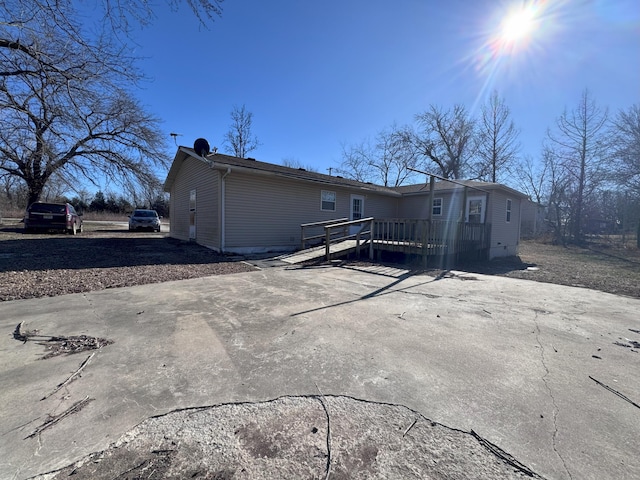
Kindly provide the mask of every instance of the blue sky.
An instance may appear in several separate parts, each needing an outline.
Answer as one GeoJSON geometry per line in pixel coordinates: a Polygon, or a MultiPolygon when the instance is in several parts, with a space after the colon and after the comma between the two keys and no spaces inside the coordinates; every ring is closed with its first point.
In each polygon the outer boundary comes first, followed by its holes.
{"type": "Polygon", "coordinates": [[[546,131],[566,107],[573,108],[586,87],[598,103],[614,112],[640,102],[640,3],[635,0],[561,0],[541,2],[449,0],[445,2],[421,0],[324,0],[225,0],[223,15],[205,30],[184,5],[176,12],[159,8],[153,25],[136,34],[136,54],[146,58],[139,64],[151,81],[145,83],[138,96],[162,121],[166,134],[178,132],[178,144],[191,146],[196,138],[205,137],[222,151],[222,139],[229,126],[232,107],[244,105],[254,115],[253,128],[262,145],[249,156],[275,164],[291,158],[322,173],[341,163],[341,143],[356,143],[395,123],[407,124],[432,104],[448,108],[460,102],[475,114],[494,88],[504,98],[521,133],[522,152],[537,157],[546,131]],[[525,4],[537,7],[536,26],[515,50],[497,54],[488,46],[509,9],[525,4]]]}

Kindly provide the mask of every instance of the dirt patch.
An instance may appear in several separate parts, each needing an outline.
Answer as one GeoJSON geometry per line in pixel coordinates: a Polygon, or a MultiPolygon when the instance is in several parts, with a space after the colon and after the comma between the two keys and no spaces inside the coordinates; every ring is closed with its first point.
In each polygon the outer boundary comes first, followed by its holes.
{"type": "Polygon", "coordinates": [[[380,479],[395,478],[409,479],[444,478],[453,480],[472,479],[516,479],[541,477],[475,432],[466,432],[441,425],[404,406],[369,402],[342,396],[310,396],[306,397],[282,397],[268,402],[227,404],[210,407],[181,410],[148,419],[125,434],[105,451],[98,452],[60,470],[35,478],[59,479],[72,477],[76,479],[151,478],[263,479],[282,478],[380,479]]]}
{"type": "Polygon", "coordinates": [[[610,293],[640,298],[640,250],[632,246],[609,241],[605,238],[594,238],[584,246],[569,245],[565,246],[528,240],[521,243],[518,257],[511,257],[485,262],[464,265],[462,268],[468,271],[537,281],[562,285],[582,287],[610,293]]]}

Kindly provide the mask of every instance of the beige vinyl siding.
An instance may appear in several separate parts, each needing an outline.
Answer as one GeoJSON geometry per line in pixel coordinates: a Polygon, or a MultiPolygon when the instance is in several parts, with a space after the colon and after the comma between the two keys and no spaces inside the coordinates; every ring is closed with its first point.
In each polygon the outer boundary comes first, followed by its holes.
{"type": "Polygon", "coordinates": [[[171,190],[171,236],[183,240],[189,240],[189,202],[191,190],[196,190],[196,240],[199,244],[219,250],[219,240],[220,236],[218,225],[219,172],[211,169],[201,161],[193,158],[187,158],[182,165],[171,190]]]}
{"type": "MultiPolygon", "coordinates": [[[[464,193],[461,188],[459,191],[451,192],[444,192],[436,191],[433,198],[442,198],[442,214],[438,216],[432,218],[436,220],[462,221],[464,219],[463,210],[464,193]]],[[[412,218],[425,219],[429,217],[429,195],[428,191],[426,193],[417,195],[408,195],[402,198],[400,204],[400,218],[412,218]]]]}
{"type": "Polygon", "coordinates": [[[492,229],[490,251],[490,257],[517,255],[519,239],[520,211],[520,205],[521,199],[499,191],[493,191],[490,196],[490,201],[491,207],[488,211],[488,220],[492,225],[492,229]],[[512,203],[510,223],[506,221],[506,211],[507,199],[511,199],[512,203]]]}
{"type": "MultiPolygon", "coordinates": [[[[280,178],[269,175],[253,175],[233,170],[226,178],[226,233],[225,250],[239,252],[259,249],[266,250],[285,250],[299,247],[301,239],[301,224],[350,216],[350,194],[364,194],[358,190],[280,178]],[[336,211],[321,211],[321,190],[336,191],[336,211]]],[[[364,216],[392,216],[395,210],[396,199],[365,193],[364,216]]]]}

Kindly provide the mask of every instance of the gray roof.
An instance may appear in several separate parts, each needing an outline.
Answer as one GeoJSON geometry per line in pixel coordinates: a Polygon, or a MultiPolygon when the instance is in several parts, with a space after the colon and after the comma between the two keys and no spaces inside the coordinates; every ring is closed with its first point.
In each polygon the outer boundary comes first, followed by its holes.
{"type": "MultiPolygon", "coordinates": [[[[449,192],[463,189],[467,187],[472,191],[479,191],[487,193],[493,190],[501,190],[516,196],[527,197],[525,194],[502,184],[470,180],[457,180],[453,181],[439,180],[434,183],[434,192],[449,192]]],[[[396,187],[394,189],[403,195],[423,194],[429,193],[429,182],[419,184],[415,184],[396,187]]]]}
{"type": "MultiPolygon", "coordinates": [[[[395,187],[387,187],[366,182],[361,182],[339,176],[333,176],[311,171],[264,162],[249,158],[242,158],[216,153],[209,154],[204,158],[200,156],[191,148],[181,146],[176,153],[173,163],[165,181],[164,190],[169,191],[182,164],[187,157],[191,157],[207,163],[212,168],[223,170],[232,167],[241,169],[250,172],[260,173],[298,180],[324,184],[328,186],[349,188],[397,197],[404,195],[417,195],[429,193],[429,183],[417,184],[395,187]]],[[[459,181],[455,180],[456,183],[448,181],[435,181],[435,191],[454,191],[468,186],[469,188],[486,192],[496,189],[500,189],[521,197],[527,197],[522,193],[500,184],[467,180],[459,181]]]]}
{"type": "Polygon", "coordinates": [[[328,186],[339,186],[398,197],[401,193],[394,189],[370,183],[357,181],[339,176],[333,176],[307,170],[288,167],[247,158],[242,158],[216,153],[212,153],[206,156],[206,160],[195,153],[193,149],[186,147],[179,147],[164,185],[165,191],[169,191],[182,163],[189,156],[207,163],[212,168],[224,170],[229,167],[239,168],[246,171],[252,171],[256,173],[265,173],[277,176],[298,180],[324,184],[328,186]]]}

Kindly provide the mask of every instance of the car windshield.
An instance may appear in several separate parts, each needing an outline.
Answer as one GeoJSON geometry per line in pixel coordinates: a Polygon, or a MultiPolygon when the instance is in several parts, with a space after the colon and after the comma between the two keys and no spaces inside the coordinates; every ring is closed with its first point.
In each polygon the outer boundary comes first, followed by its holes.
{"type": "Polygon", "coordinates": [[[154,211],[148,210],[135,210],[133,214],[134,217],[156,217],[157,215],[158,214],[154,211]]]}
{"type": "Polygon", "coordinates": [[[66,206],[57,204],[33,204],[30,208],[30,212],[43,213],[62,214],[66,214],[66,206]]]}

